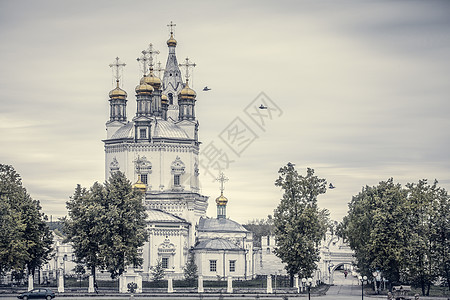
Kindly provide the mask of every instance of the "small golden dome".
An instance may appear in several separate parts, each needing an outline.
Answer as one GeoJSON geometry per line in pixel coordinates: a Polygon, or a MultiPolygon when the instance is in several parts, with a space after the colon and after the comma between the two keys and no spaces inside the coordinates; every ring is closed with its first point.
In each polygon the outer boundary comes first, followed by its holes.
{"type": "Polygon", "coordinates": [[[177,45],[177,41],[174,39],[173,34],[172,32],[170,38],[167,42],[167,45],[170,47],[171,46],[175,47],[177,45]]]}
{"type": "Polygon", "coordinates": [[[154,88],[150,85],[144,82],[143,83],[141,78],[141,82],[140,85],[136,86],[136,88],[135,90],[137,94],[151,94],[154,90],[154,88]]]}
{"type": "Polygon", "coordinates": [[[150,85],[155,89],[160,89],[161,85],[161,80],[153,74],[153,71],[151,70],[149,75],[144,75],[146,76],[142,77],[140,82],[141,84],[145,83],[150,85]]]}
{"type": "Polygon", "coordinates": [[[222,192],[221,194],[217,199],[216,197],[216,201],[217,205],[221,205],[223,206],[227,204],[228,200],[225,196],[224,197],[222,192]]]}
{"type": "Polygon", "coordinates": [[[132,185],[132,187],[139,190],[144,193],[146,192],[147,187],[141,180],[139,175],[137,182],[136,183],[132,185]]]}
{"type": "Polygon", "coordinates": [[[192,100],[196,98],[196,92],[193,90],[188,86],[188,82],[187,81],[185,87],[181,90],[179,96],[183,99],[192,99],[192,100]]]}
{"type": "Polygon", "coordinates": [[[161,97],[161,103],[167,105],[168,105],[168,99],[166,95],[162,94],[161,97]]]}
{"type": "Polygon", "coordinates": [[[127,93],[119,87],[119,83],[117,80],[117,85],[115,89],[111,90],[109,94],[109,97],[113,99],[125,99],[127,97],[127,93]]]}

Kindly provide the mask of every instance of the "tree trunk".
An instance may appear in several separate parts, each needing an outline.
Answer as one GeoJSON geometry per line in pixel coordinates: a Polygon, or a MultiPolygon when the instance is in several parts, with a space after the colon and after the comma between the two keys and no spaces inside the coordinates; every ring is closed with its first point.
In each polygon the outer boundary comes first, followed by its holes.
{"type": "Polygon", "coordinates": [[[93,276],[94,280],[94,285],[96,281],[95,266],[92,266],[91,269],[91,275],[93,276]]]}
{"type": "Polygon", "coordinates": [[[426,295],[425,288],[425,279],[424,281],[423,276],[420,281],[421,285],[422,295],[424,296],[426,295]]]}

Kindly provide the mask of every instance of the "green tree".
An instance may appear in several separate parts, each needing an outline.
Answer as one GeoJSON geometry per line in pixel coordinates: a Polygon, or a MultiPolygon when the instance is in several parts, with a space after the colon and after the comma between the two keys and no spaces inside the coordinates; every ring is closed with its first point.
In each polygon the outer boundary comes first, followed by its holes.
{"type": "Polygon", "coordinates": [[[341,232],[347,240],[354,251],[359,271],[364,275],[371,277],[371,273],[376,270],[381,270],[385,278],[394,283],[400,283],[404,264],[406,259],[408,239],[407,225],[405,224],[408,213],[406,202],[406,193],[402,189],[400,184],[395,184],[392,178],[388,180],[380,183],[375,187],[366,186],[359,194],[353,197],[349,205],[349,210],[348,215],[344,218],[341,232]]]}
{"type": "Polygon", "coordinates": [[[150,268],[150,270],[152,281],[157,282],[159,282],[163,280],[165,275],[165,270],[163,267],[161,259],[158,259],[156,265],[150,268]]]}
{"type": "Polygon", "coordinates": [[[435,229],[432,233],[431,239],[435,244],[435,249],[433,257],[433,261],[437,264],[437,271],[439,276],[445,281],[450,292],[450,218],[449,220],[450,212],[450,197],[445,189],[441,188],[437,188],[435,194],[436,196],[432,205],[434,214],[432,215],[431,219],[435,229]]]}
{"type": "Polygon", "coordinates": [[[409,258],[407,268],[408,276],[414,285],[421,287],[423,295],[429,295],[429,291],[432,283],[441,276],[448,279],[448,274],[445,276],[445,266],[449,264],[449,223],[448,218],[449,208],[447,191],[437,186],[437,180],[433,185],[429,185],[426,180],[421,180],[416,184],[407,184],[409,211],[408,216],[409,228],[409,258]]]}
{"type": "Polygon", "coordinates": [[[41,207],[39,201],[33,200],[22,185],[20,175],[16,172],[12,166],[0,164],[0,232],[3,232],[0,236],[0,275],[12,269],[20,273],[25,269],[31,274],[49,260],[52,249],[52,235],[45,221],[47,219],[46,215],[41,212],[41,207]]]}
{"type": "Polygon", "coordinates": [[[115,172],[103,186],[96,182],[88,191],[78,185],[73,196],[67,203],[68,213],[68,218],[65,219],[64,230],[67,235],[67,241],[72,242],[77,259],[91,270],[91,274],[95,276],[96,267],[108,270],[113,278],[121,275],[127,265],[139,266],[143,263],[138,250],[146,240],[145,225],[146,212],[142,202],[142,192],[132,188],[131,184],[122,172],[115,172]]]}
{"type": "Polygon", "coordinates": [[[183,270],[184,272],[184,276],[186,281],[190,282],[191,284],[195,282],[195,281],[198,277],[198,268],[195,262],[195,257],[193,252],[191,251],[187,262],[183,270]]]}
{"type": "Polygon", "coordinates": [[[373,271],[378,270],[382,271],[384,277],[393,284],[406,283],[421,287],[423,296],[428,294],[432,282],[441,277],[449,281],[449,237],[450,233],[448,216],[450,211],[449,204],[449,197],[445,189],[439,188],[436,181],[432,186],[428,184],[426,180],[421,180],[416,184],[407,184],[405,189],[399,184],[395,184],[392,178],[374,187],[364,187],[360,193],[353,197],[349,205],[349,212],[344,218],[338,229],[339,234],[347,239],[351,247],[355,252],[358,267],[361,273],[369,277],[373,271]]]}
{"type": "Polygon", "coordinates": [[[281,187],[284,192],[283,197],[274,214],[274,220],[276,244],[275,253],[283,262],[287,264],[286,268],[292,282],[293,275],[298,274],[302,277],[310,277],[317,266],[316,264],[319,260],[319,246],[321,239],[325,236],[328,219],[328,214],[327,210],[319,210],[317,204],[317,197],[326,192],[326,180],[316,177],[313,169],[308,168],[306,176],[300,175],[295,169],[293,164],[289,163],[278,171],[280,177],[276,180],[275,185],[281,187]]]}
{"type": "Polygon", "coordinates": [[[104,221],[108,225],[105,229],[105,244],[102,252],[104,253],[106,268],[111,274],[113,278],[122,274],[126,265],[139,266],[143,264],[143,259],[140,254],[139,249],[147,241],[146,222],[147,215],[143,203],[143,195],[139,190],[132,188],[130,181],[128,181],[123,173],[118,172],[113,174],[105,184],[105,189],[106,197],[104,221]]]}

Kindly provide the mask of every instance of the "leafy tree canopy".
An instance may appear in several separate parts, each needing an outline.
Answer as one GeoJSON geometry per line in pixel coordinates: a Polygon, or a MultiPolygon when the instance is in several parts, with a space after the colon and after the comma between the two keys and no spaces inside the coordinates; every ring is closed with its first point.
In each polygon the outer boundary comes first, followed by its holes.
{"type": "Polygon", "coordinates": [[[340,225],[338,231],[340,235],[347,239],[355,254],[360,272],[370,277],[372,272],[376,270],[382,271],[383,276],[394,284],[404,283],[421,286],[423,295],[428,294],[431,283],[439,277],[444,278],[449,281],[450,264],[449,245],[450,229],[448,217],[450,212],[449,205],[449,197],[446,190],[438,187],[436,182],[432,185],[427,184],[427,180],[421,180],[416,184],[407,184],[405,189],[391,178],[373,187],[365,186],[359,194],[353,197],[349,205],[349,211],[340,225]]]}
{"type": "Polygon", "coordinates": [[[120,172],[115,172],[104,185],[96,183],[88,190],[78,185],[73,196],[67,203],[68,212],[68,218],[65,219],[64,230],[67,235],[67,240],[73,243],[75,253],[80,262],[85,264],[95,275],[95,268],[105,269],[111,273],[111,277],[114,278],[122,274],[128,265],[135,266],[141,265],[143,260],[138,249],[146,242],[145,221],[146,215],[142,200],[143,194],[138,189],[133,189],[130,181],[120,172]]]}
{"type": "Polygon", "coordinates": [[[16,270],[19,273],[26,269],[31,274],[49,260],[52,249],[52,235],[45,221],[47,218],[41,211],[41,207],[39,201],[33,200],[22,185],[20,175],[16,172],[12,166],[0,164],[0,233],[0,275],[12,269],[16,270]]]}
{"type": "Polygon", "coordinates": [[[280,257],[283,262],[287,264],[286,268],[291,277],[297,273],[302,277],[310,277],[313,272],[317,267],[316,263],[319,261],[319,246],[321,239],[325,236],[328,220],[328,210],[319,210],[317,203],[317,197],[326,192],[326,180],[316,177],[313,169],[308,168],[306,176],[300,175],[295,169],[293,164],[289,163],[279,170],[279,177],[274,184],[281,188],[284,193],[280,203],[276,209],[274,215],[275,236],[277,246],[275,250],[276,255],[280,257]]]}

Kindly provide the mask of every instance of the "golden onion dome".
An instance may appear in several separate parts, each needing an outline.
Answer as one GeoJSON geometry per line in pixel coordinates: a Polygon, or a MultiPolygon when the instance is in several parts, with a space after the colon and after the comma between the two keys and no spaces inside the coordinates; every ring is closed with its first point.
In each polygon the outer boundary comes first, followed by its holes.
{"type": "Polygon", "coordinates": [[[217,199],[216,197],[216,201],[217,205],[219,205],[223,206],[227,204],[228,200],[225,196],[224,197],[222,192],[221,194],[217,199]]]}
{"type": "Polygon", "coordinates": [[[137,94],[151,94],[154,90],[154,88],[150,85],[144,82],[143,83],[141,78],[141,83],[137,86],[136,86],[135,90],[137,94]]]}
{"type": "Polygon", "coordinates": [[[125,99],[127,97],[127,93],[119,87],[119,81],[117,81],[117,85],[116,88],[110,91],[109,96],[112,99],[125,99]]]}
{"type": "Polygon", "coordinates": [[[160,89],[161,85],[161,79],[154,75],[152,70],[151,70],[149,75],[144,75],[146,76],[142,77],[140,82],[141,84],[145,83],[150,85],[155,89],[160,89]]]}
{"type": "Polygon", "coordinates": [[[168,99],[166,95],[162,94],[161,97],[161,103],[167,105],[169,104],[168,99]]]}
{"type": "Polygon", "coordinates": [[[172,32],[171,35],[168,41],[167,40],[167,45],[170,47],[171,46],[175,47],[177,45],[177,41],[174,39],[173,34],[172,32]]]}
{"type": "Polygon", "coordinates": [[[146,192],[147,187],[141,180],[139,175],[137,182],[136,183],[132,185],[132,187],[138,190],[139,190],[144,193],[146,192]]]}
{"type": "Polygon", "coordinates": [[[197,93],[188,86],[188,82],[186,82],[186,84],[184,88],[180,91],[179,96],[182,99],[195,99],[197,93]]]}

